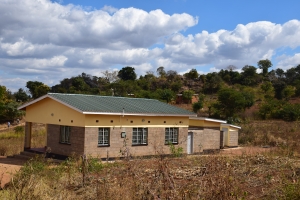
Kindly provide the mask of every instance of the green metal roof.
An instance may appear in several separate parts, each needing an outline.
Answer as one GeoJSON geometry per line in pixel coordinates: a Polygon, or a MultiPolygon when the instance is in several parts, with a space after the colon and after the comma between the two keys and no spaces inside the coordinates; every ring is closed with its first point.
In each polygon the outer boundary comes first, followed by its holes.
{"type": "Polygon", "coordinates": [[[90,114],[113,114],[138,115],[146,115],[181,116],[196,116],[196,114],[187,110],[176,107],[153,99],[133,98],[122,97],[106,96],[75,94],[49,93],[47,96],[83,113],[90,114]]]}

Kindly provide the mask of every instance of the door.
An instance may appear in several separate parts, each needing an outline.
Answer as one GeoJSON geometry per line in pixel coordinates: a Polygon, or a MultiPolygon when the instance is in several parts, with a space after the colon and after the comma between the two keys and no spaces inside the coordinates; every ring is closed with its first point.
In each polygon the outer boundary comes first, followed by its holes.
{"type": "Polygon", "coordinates": [[[192,154],[193,152],[193,132],[188,132],[187,143],[187,154],[192,154]]]}

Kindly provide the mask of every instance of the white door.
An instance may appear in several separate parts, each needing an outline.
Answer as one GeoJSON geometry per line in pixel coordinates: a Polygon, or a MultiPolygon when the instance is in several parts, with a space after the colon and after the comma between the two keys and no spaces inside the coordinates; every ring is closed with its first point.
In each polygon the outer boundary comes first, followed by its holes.
{"type": "Polygon", "coordinates": [[[187,143],[187,154],[192,154],[193,152],[193,132],[188,132],[187,143]]]}

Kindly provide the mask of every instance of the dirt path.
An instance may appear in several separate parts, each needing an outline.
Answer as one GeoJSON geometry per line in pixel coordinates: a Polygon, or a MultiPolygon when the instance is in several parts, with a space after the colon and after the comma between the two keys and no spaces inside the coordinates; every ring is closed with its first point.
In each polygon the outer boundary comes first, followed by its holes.
{"type": "Polygon", "coordinates": [[[0,127],[0,134],[8,131],[9,130],[14,130],[15,127],[20,126],[25,126],[25,122],[21,122],[18,124],[14,124],[10,125],[10,127],[8,130],[7,124],[1,124],[0,127]]]}
{"type": "Polygon", "coordinates": [[[7,184],[11,179],[14,174],[18,171],[19,171],[26,161],[25,159],[9,158],[8,158],[4,156],[0,156],[0,188],[3,188],[5,184],[7,184]]]}

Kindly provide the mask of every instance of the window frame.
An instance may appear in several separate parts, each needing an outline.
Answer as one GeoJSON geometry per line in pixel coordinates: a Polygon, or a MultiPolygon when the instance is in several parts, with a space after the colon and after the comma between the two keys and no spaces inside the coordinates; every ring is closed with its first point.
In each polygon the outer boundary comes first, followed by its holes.
{"type": "Polygon", "coordinates": [[[65,126],[61,125],[60,128],[59,143],[64,144],[71,144],[70,140],[70,136],[71,128],[70,126],[65,126]]]}
{"type": "Polygon", "coordinates": [[[146,127],[136,127],[132,129],[132,146],[144,146],[148,145],[148,128],[146,127]],[[134,142],[135,141],[137,142],[134,142]]]}
{"type": "Polygon", "coordinates": [[[166,128],[165,129],[165,143],[166,145],[171,144],[178,144],[179,134],[179,128],[175,127],[168,127],[166,128]],[[176,137],[174,136],[176,133],[176,137]]]}
{"type": "Polygon", "coordinates": [[[98,144],[97,142],[98,147],[105,147],[110,146],[110,128],[100,127],[98,129],[98,144]],[[102,136],[102,140],[103,142],[101,143],[99,143],[100,139],[100,136],[102,136]],[[104,135],[105,134],[105,130],[107,130],[107,136],[104,135]],[[100,130],[102,129],[102,131],[100,134],[100,130]],[[106,144],[105,142],[106,140],[107,142],[106,144]],[[107,137],[106,139],[104,138],[107,137]],[[101,133],[102,135],[100,135],[101,133]]]}

